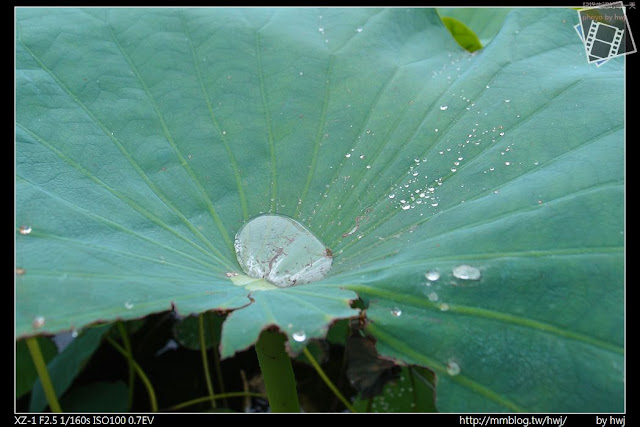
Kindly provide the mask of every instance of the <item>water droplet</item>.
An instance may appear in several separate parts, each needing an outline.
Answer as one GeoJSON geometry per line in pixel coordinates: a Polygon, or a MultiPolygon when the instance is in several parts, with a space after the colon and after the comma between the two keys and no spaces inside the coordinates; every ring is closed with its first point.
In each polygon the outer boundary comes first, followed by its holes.
{"type": "Polygon", "coordinates": [[[508,161],[506,161],[505,164],[507,166],[509,166],[511,163],[508,161]]]}
{"type": "Polygon", "coordinates": [[[226,133],[226,130],[223,130],[222,133],[224,135],[226,135],[227,131],[226,133]]]}
{"type": "Polygon", "coordinates": [[[77,338],[79,334],[79,332],[75,329],[73,329],[71,333],[71,337],[73,338],[77,338]]]}
{"type": "Polygon", "coordinates": [[[428,297],[430,301],[436,301],[438,300],[438,296],[436,292],[433,292],[429,293],[428,297]]]}
{"type": "Polygon", "coordinates": [[[440,274],[439,271],[435,270],[429,270],[425,275],[426,279],[430,281],[435,281],[439,279],[440,278],[440,274]]]}
{"type": "Polygon", "coordinates": [[[32,232],[32,228],[29,226],[25,225],[21,225],[19,228],[19,233],[25,235],[27,235],[31,233],[32,232]]]}
{"type": "Polygon", "coordinates": [[[42,316],[36,316],[33,320],[32,325],[34,329],[41,328],[45,323],[45,318],[42,316]]]}
{"type": "Polygon", "coordinates": [[[298,342],[302,342],[306,340],[306,333],[303,331],[297,331],[292,334],[293,339],[298,342]]]}
{"type": "Polygon", "coordinates": [[[510,99],[504,99],[506,100],[503,102],[508,103],[510,102],[510,99]]]}
{"type": "Polygon", "coordinates": [[[408,204],[404,204],[406,205],[402,205],[402,209],[405,210],[411,209],[409,208],[412,207],[408,204]]]}
{"type": "Polygon", "coordinates": [[[228,272],[224,274],[226,275],[224,276],[231,278],[229,277],[234,277],[238,275],[238,273],[234,272],[228,272]]]}
{"type": "Polygon", "coordinates": [[[323,279],[330,270],[333,258],[327,256],[326,246],[300,223],[288,217],[280,215],[263,215],[254,218],[245,224],[236,235],[234,245],[238,262],[247,275],[257,278],[262,278],[279,287],[287,287],[312,282],[323,279]]]}
{"type": "Polygon", "coordinates": [[[16,275],[24,275],[26,272],[27,271],[23,268],[16,268],[15,271],[16,275]]]}
{"type": "Polygon", "coordinates": [[[388,196],[390,199],[394,199],[395,198],[395,194],[391,194],[388,196]]]}
{"type": "Polygon", "coordinates": [[[363,30],[363,28],[361,27],[359,27],[355,30],[358,32],[362,32],[363,30]]]}
{"type": "Polygon", "coordinates": [[[344,157],[348,158],[352,155],[349,153],[348,153],[344,155],[346,156],[344,157]]]}
{"type": "Polygon", "coordinates": [[[448,106],[446,105],[441,105],[440,108],[441,111],[444,111],[448,109],[448,106]]]}
{"type": "Polygon", "coordinates": [[[439,307],[441,311],[448,311],[449,309],[449,305],[446,303],[441,303],[439,307]]]}
{"type": "Polygon", "coordinates": [[[452,376],[458,375],[461,371],[461,369],[459,365],[456,361],[452,360],[449,360],[446,367],[447,373],[452,376]]]}
{"type": "Polygon", "coordinates": [[[133,308],[134,306],[134,304],[128,301],[127,300],[124,304],[124,307],[129,310],[133,308]]]}
{"type": "Polygon", "coordinates": [[[391,309],[391,314],[396,317],[398,317],[402,315],[402,310],[398,308],[395,308],[391,309]]]}
{"type": "Polygon", "coordinates": [[[452,272],[455,277],[462,280],[479,280],[481,277],[481,273],[479,269],[475,267],[468,265],[464,264],[458,266],[454,268],[452,272]]]}
{"type": "Polygon", "coordinates": [[[302,76],[303,74],[302,70],[301,72],[300,70],[299,75],[302,76]]]}

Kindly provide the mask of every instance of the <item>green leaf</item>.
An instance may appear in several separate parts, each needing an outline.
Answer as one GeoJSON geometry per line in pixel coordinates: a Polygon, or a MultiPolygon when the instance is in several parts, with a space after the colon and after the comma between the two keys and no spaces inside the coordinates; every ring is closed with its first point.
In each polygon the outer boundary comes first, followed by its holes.
{"type": "MultiPolygon", "coordinates": [[[[111,325],[103,325],[105,326],[92,327],[82,332],[60,353],[49,362],[47,366],[55,392],[58,397],[62,396],[71,385],[76,376],[79,374],[95,350],[99,346],[102,337],[108,330],[111,325]]],[[[40,412],[44,410],[47,404],[39,378],[33,386],[29,409],[30,412],[40,412]]],[[[63,406],[63,410],[68,410],[63,406]]]]}
{"type": "Polygon", "coordinates": [[[65,412],[80,412],[84,413],[97,412],[126,412],[128,404],[128,392],[126,384],[120,381],[115,382],[97,382],[71,388],[61,400],[61,405],[65,412]]]}
{"type": "Polygon", "coordinates": [[[173,308],[183,315],[211,310],[230,311],[222,329],[221,353],[226,357],[253,344],[261,332],[273,324],[288,335],[288,349],[297,354],[309,339],[323,337],[332,321],[358,314],[349,304],[359,296],[367,303],[368,332],[376,338],[379,354],[405,364],[427,366],[438,375],[438,411],[613,412],[624,408],[624,60],[616,57],[601,68],[590,66],[574,28],[578,15],[570,9],[514,9],[486,48],[471,54],[457,44],[434,9],[376,8],[41,9],[18,8],[16,23],[16,225],[16,268],[16,337],[52,333],[106,320],[137,318],[173,308]],[[260,278],[249,284],[236,260],[232,239],[248,220],[264,213],[286,215],[309,229],[333,254],[333,267],[322,281],[277,290],[260,278]],[[454,278],[452,270],[463,263],[479,269],[482,278],[470,282],[454,278]],[[440,279],[432,283],[424,277],[427,270],[439,271],[440,279]]]}
{"type": "Polygon", "coordinates": [[[470,52],[474,52],[482,48],[483,46],[476,34],[463,23],[454,18],[448,17],[442,17],[443,22],[454,38],[462,47],[470,52]]]}
{"type": "Polygon", "coordinates": [[[471,8],[455,7],[457,8],[436,8],[441,17],[447,17],[455,20],[461,23],[471,31],[479,40],[481,46],[486,46],[498,33],[502,28],[506,17],[514,8],[495,8],[491,7],[471,8]]]}
{"type": "Polygon", "coordinates": [[[417,367],[406,367],[401,370],[397,381],[386,384],[381,394],[372,398],[371,402],[367,399],[358,398],[354,403],[354,407],[359,411],[364,412],[405,413],[418,412],[437,412],[434,404],[435,398],[435,393],[434,374],[425,369],[417,367]]]}

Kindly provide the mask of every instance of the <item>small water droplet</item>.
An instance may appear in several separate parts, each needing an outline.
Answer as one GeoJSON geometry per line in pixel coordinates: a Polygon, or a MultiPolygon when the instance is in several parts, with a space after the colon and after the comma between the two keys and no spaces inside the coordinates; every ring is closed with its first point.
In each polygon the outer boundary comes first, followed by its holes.
{"type": "Polygon", "coordinates": [[[45,323],[45,318],[42,316],[36,316],[33,320],[32,324],[33,328],[41,328],[45,323]]]}
{"type": "Polygon", "coordinates": [[[224,276],[231,278],[229,277],[234,277],[238,275],[238,273],[234,272],[228,272],[224,274],[226,275],[224,276]]]}
{"type": "Polygon", "coordinates": [[[506,161],[505,164],[507,166],[509,166],[511,163],[508,161],[506,161]]]}
{"type": "Polygon", "coordinates": [[[468,265],[464,264],[458,266],[454,268],[452,272],[455,277],[462,280],[479,280],[481,277],[481,273],[479,269],[475,267],[468,265]]]}
{"type": "Polygon", "coordinates": [[[452,376],[458,375],[461,371],[461,369],[459,365],[456,361],[452,360],[449,360],[446,367],[447,373],[452,376]]]}
{"type": "Polygon", "coordinates": [[[15,272],[17,276],[18,275],[23,275],[27,272],[26,271],[24,268],[16,268],[15,272]]]}
{"type": "Polygon", "coordinates": [[[446,303],[441,303],[439,307],[441,311],[448,311],[449,309],[449,305],[446,303]]]}
{"type": "Polygon", "coordinates": [[[391,314],[396,317],[398,317],[402,315],[402,310],[398,308],[395,308],[391,309],[391,314]]]}
{"type": "Polygon", "coordinates": [[[504,99],[506,100],[503,102],[508,103],[510,102],[510,99],[504,99]]]}
{"type": "Polygon", "coordinates": [[[362,32],[363,30],[363,28],[361,27],[359,27],[355,30],[358,32],[362,32]]]}
{"type": "Polygon", "coordinates": [[[71,333],[71,337],[73,338],[77,338],[79,334],[79,332],[75,329],[73,329],[71,333]]]}
{"type": "Polygon", "coordinates": [[[388,196],[390,199],[394,199],[395,198],[395,194],[391,194],[388,196]]]}
{"type": "Polygon", "coordinates": [[[302,70],[301,72],[300,70],[299,75],[302,76],[303,74],[302,70]]]}
{"type": "Polygon", "coordinates": [[[133,308],[134,306],[134,304],[128,301],[127,300],[124,304],[124,307],[129,310],[133,308]]]}
{"type": "Polygon", "coordinates": [[[440,108],[441,111],[444,111],[448,109],[448,106],[446,105],[441,105],[440,108]]]}
{"type": "Polygon", "coordinates": [[[226,133],[226,130],[223,130],[222,133],[224,135],[226,135],[227,131],[226,133]]]}
{"type": "Polygon", "coordinates": [[[19,233],[25,235],[27,235],[31,233],[32,232],[32,228],[29,226],[25,225],[21,225],[19,228],[19,233]]]}
{"type": "Polygon", "coordinates": [[[345,154],[346,159],[347,158],[350,158],[352,156],[350,155],[352,154],[349,153],[345,154]]]}
{"type": "Polygon", "coordinates": [[[402,206],[403,211],[404,210],[406,210],[410,209],[411,206],[408,204],[406,204],[402,206]]]}
{"type": "Polygon", "coordinates": [[[306,340],[306,333],[303,331],[297,331],[292,334],[293,339],[298,342],[302,342],[306,340]]]}
{"type": "Polygon", "coordinates": [[[428,297],[430,301],[437,301],[438,299],[438,294],[436,292],[433,292],[429,293],[428,297]]]}
{"type": "Polygon", "coordinates": [[[426,279],[430,281],[435,281],[439,279],[440,278],[440,274],[439,271],[435,270],[429,270],[425,275],[426,279]]]}

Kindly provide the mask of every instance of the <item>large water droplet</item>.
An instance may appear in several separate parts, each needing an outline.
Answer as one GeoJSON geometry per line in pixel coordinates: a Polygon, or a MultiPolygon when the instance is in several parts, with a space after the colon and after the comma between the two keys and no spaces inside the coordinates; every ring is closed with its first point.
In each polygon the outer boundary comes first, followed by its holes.
{"type": "Polygon", "coordinates": [[[306,340],[306,333],[303,331],[297,331],[292,334],[293,339],[298,342],[302,342],[306,340]]]}
{"type": "Polygon", "coordinates": [[[33,229],[29,226],[25,225],[21,225],[19,228],[19,233],[25,235],[30,234],[32,230],[33,229]]]}
{"type": "Polygon", "coordinates": [[[478,280],[481,278],[481,274],[480,270],[475,267],[468,265],[459,265],[452,270],[453,274],[456,278],[464,280],[478,280]]]}
{"type": "Polygon", "coordinates": [[[280,215],[263,215],[254,218],[244,225],[236,235],[234,244],[238,261],[240,265],[247,275],[257,278],[262,278],[279,287],[286,287],[321,280],[326,276],[331,267],[333,257],[330,251],[308,230],[298,222],[288,217],[280,215]]]}

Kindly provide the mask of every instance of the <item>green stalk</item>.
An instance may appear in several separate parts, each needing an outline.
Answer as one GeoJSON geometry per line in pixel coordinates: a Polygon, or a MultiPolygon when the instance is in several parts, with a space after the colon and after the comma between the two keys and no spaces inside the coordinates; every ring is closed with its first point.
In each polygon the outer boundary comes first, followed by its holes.
{"type": "Polygon", "coordinates": [[[264,394],[252,392],[246,392],[236,392],[220,393],[214,396],[208,396],[192,399],[191,400],[174,405],[168,408],[169,411],[173,411],[185,408],[186,407],[194,405],[214,399],[224,399],[238,397],[256,397],[267,398],[264,394]]]}
{"type": "Polygon", "coordinates": [[[45,363],[36,337],[30,337],[25,339],[27,345],[37,372],[48,403],[52,412],[62,413],[62,410],[59,403],[45,363]]]}
{"type": "Polygon", "coordinates": [[[331,390],[334,394],[345,406],[349,411],[353,413],[357,412],[353,406],[350,403],[327,376],[319,364],[308,349],[306,346],[303,350],[305,355],[316,371],[325,383],[331,390]]]}
{"type": "Polygon", "coordinates": [[[150,381],[142,369],[127,351],[111,338],[106,336],[107,341],[120,353],[126,358],[127,358],[132,365],[134,369],[147,389],[149,397],[151,409],[151,412],[158,412],[158,407],[157,402],[154,390],[152,385],[150,381]]]}
{"type": "Polygon", "coordinates": [[[260,335],[255,347],[269,402],[270,407],[272,412],[300,412],[295,379],[290,358],[287,353],[284,346],[285,338],[282,334],[266,330],[260,335]]]}
{"type": "Polygon", "coordinates": [[[204,314],[202,313],[198,315],[199,329],[199,334],[201,354],[204,371],[205,378],[211,405],[212,408],[216,408],[215,395],[213,387],[211,380],[208,361],[206,353],[206,343],[204,329],[204,314]]]}
{"type": "MultiPolygon", "coordinates": [[[[217,380],[220,393],[225,393],[225,389],[221,366],[219,353],[218,350],[217,345],[213,345],[211,350],[214,363],[215,372],[217,380]]],[[[215,315],[211,312],[210,312],[207,318],[208,320],[209,328],[212,338],[213,344],[218,342],[215,337],[213,316],[215,315]]],[[[223,403],[224,407],[229,407],[228,403],[226,399],[223,399],[223,403]]]]}
{"type": "Polygon", "coordinates": [[[128,407],[130,410],[133,404],[135,381],[135,371],[134,367],[132,363],[133,357],[131,345],[126,329],[122,321],[118,321],[117,326],[119,331],[126,351],[129,357],[127,357],[128,361],[128,386],[129,392],[128,407]]]}

